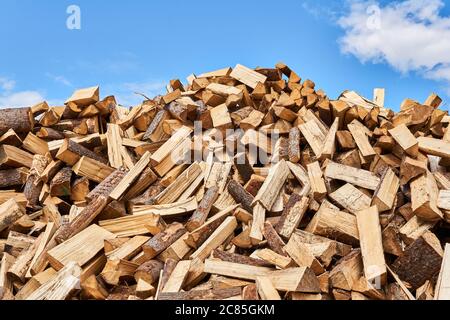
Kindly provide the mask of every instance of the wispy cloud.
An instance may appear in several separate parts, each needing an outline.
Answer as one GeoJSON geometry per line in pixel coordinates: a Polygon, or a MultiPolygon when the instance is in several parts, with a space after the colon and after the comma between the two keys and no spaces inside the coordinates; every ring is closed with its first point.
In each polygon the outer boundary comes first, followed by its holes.
{"type": "Polygon", "coordinates": [[[60,75],[55,75],[51,73],[46,73],[46,76],[51,79],[57,83],[62,84],[69,87],[73,87],[72,83],[65,77],[60,75]]]}
{"type": "Polygon", "coordinates": [[[19,107],[28,107],[45,100],[43,96],[40,92],[31,90],[25,91],[13,91],[16,87],[16,81],[5,77],[0,77],[0,108],[19,107]]]}
{"type": "Polygon", "coordinates": [[[450,92],[450,16],[446,16],[441,12],[445,4],[440,0],[410,0],[390,3],[383,6],[374,1],[358,0],[350,2],[349,11],[338,20],[338,24],[346,32],[339,42],[343,53],[355,55],[361,62],[387,63],[400,73],[417,72],[425,78],[444,82],[450,92]]]}
{"type": "Polygon", "coordinates": [[[123,105],[128,106],[136,105],[143,102],[144,98],[136,93],[140,93],[145,95],[150,98],[152,98],[158,95],[165,93],[165,87],[168,82],[166,81],[154,80],[149,81],[137,82],[131,82],[116,84],[111,84],[102,86],[102,91],[107,94],[115,95],[118,103],[123,105]]]}
{"type": "Polygon", "coordinates": [[[4,91],[10,91],[14,89],[16,84],[16,82],[15,81],[4,77],[0,77],[0,88],[4,91]]]}

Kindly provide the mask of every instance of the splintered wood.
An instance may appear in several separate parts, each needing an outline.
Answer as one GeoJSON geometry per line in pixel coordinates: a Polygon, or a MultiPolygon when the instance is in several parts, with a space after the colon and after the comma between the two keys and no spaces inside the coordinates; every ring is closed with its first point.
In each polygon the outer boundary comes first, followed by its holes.
{"type": "Polygon", "coordinates": [[[102,99],[99,86],[78,90],[61,106],[50,106],[46,103],[2,110],[0,119],[0,300],[281,300],[381,300],[387,299],[450,300],[450,131],[448,111],[438,110],[443,100],[433,93],[422,103],[407,98],[396,113],[386,107],[384,89],[375,88],[373,101],[347,90],[334,101],[310,79],[303,79],[285,63],[279,63],[273,68],[249,68],[242,65],[189,76],[187,85],[176,79],[169,82],[167,93],[130,108],[119,105],[113,95],[102,99]]]}

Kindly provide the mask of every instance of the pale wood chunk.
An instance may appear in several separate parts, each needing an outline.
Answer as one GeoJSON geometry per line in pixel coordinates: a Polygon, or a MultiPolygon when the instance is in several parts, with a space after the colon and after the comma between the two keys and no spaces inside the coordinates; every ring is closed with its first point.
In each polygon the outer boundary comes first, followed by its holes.
{"type": "Polygon", "coordinates": [[[372,200],[372,204],[377,206],[379,212],[382,212],[390,210],[393,208],[398,189],[400,185],[400,180],[392,169],[388,168],[381,178],[381,182],[374,195],[372,200]]]}
{"type": "Polygon", "coordinates": [[[256,285],[259,295],[260,296],[262,300],[281,300],[281,298],[278,292],[273,285],[269,277],[257,277],[256,280],[256,285]]]}
{"type": "Polygon", "coordinates": [[[241,82],[249,87],[253,89],[255,89],[259,82],[263,84],[267,81],[267,77],[262,74],[252,70],[242,65],[239,64],[238,63],[230,74],[230,78],[231,77],[241,82]]]}
{"type": "Polygon", "coordinates": [[[271,168],[269,174],[254,200],[253,205],[254,205],[258,202],[263,205],[265,209],[270,211],[275,201],[290,172],[285,160],[283,160],[271,168]]]}
{"type": "Polygon", "coordinates": [[[367,189],[372,190],[376,190],[381,181],[376,175],[369,171],[364,170],[339,164],[331,162],[327,165],[324,176],[331,179],[341,180],[354,185],[367,189]]]}
{"type": "Polygon", "coordinates": [[[418,154],[419,150],[419,146],[417,140],[405,124],[401,124],[393,129],[389,130],[389,132],[394,139],[407,154],[414,158],[416,158],[418,154]]]}
{"type": "Polygon", "coordinates": [[[318,201],[323,199],[326,195],[327,191],[324,179],[323,178],[323,174],[318,161],[312,163],[307,165],[308,174],[314,199],[318,201]]]}
{"type": "Polygon", "coordinates": [[[355,214],[359,211],[369,208],[371,204],[371,198],[352,185],[348,183],[334,192],[329,195],[332,200],[339,205],[350,212],[350,213],[355,214]]]}
{"type": "Polygon", "coordinates": [[[443,218],[443,214],[439,208],[437,207],[437,203],[439,195],[438,187],[435,180],[433,176],[429,171],[427,173],[416,178],[410,183],[411,191],[411,197],[412,209],[415,214],[419,217],[426,220],[431,221],[435,221],[439,220],[443,218]]]}

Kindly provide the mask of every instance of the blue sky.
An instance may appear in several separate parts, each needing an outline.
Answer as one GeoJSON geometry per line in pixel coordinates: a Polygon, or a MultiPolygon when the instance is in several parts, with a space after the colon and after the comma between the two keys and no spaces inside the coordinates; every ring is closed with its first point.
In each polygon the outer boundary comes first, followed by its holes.
{"type": "Polygon", "coordinates": [[[366,11],[373,1],[308,0],[266,1],[247,0],[209,1],[161,1],[39,0],[1,0],[0,5],[0,106],[31,103],[42,98],[58,105],[77,88],[100,84],[102,96],[114,93],[124,105],[134,104],[142,100],[132,93],[137,90],[151,96],[164,91],[163,86],[169,79],[180,78],[183,82],[190,73],[200,73],[241,63],[250,67],[273,66],[279,61],[287,62],[302,78],[310,78],[332,98],[336,98],[344,89],[352,89],[371,99],[374,87],[386,87],[386,105],[396,110],[404,98],[412,98],[423,102],[430,92],[437,92],[445,101],[447,110],[450,96],[450,1],[428,0],[381,1],[377,3],[379,11],[366,11]],[[66,27],[67,7],[74,4],[81,8],[81,30],[70,30],[66,27]],[[365,23],[375,17],[375,28],[366,28],[365,23]]]}

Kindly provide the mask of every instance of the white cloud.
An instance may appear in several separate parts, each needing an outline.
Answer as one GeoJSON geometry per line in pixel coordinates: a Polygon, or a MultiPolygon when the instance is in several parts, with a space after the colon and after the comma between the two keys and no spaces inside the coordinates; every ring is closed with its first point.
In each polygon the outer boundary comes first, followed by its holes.
{"type": "Polygon", "coordinates": [[[9,91],[13,90],[16,84],[16,82],[15,81],[4,77],[0,77],[0,88],[5,91],[9,91]]]}
{"type": "Polygon", "coordinates": [[[446,82],[450,87],[450,17],[442,15],[441,11],[444,6],[444,2],[440,0],[410,0],[390,3],[382,6],[373,1],[361,0],[350,1],[350,11],[338,20],[338,24],[345,30],[345,34],[339,41],[341,49],[344,53],[352,54],[363,62],[387,63],[400,72],[405,73],[412,71],[418,72],[426,78],[446,82]]]}
{"type": "Polygon", "coordinates": [[[106,94],[110,95],[115,95],[118,103],[125,106],[129,106],[136,105],[143,102],[144,98],[140,95],[136,94],[137,93],[143,94],[150,98],[152,98],[158,95],[165,93],[165,87],[168,82],[166,81],[148,81],[146,82],[131,82],[119,84],[114,84],[106,85],[102,87],[102,91],[106,94]]]}
{"type": "Polygon", "coordinates": [[[62,84],[66,86],[71,87],[73,86],[71,82],[66,78],[63,76],[59,75],[55,75],[51,73],[46,73],[46,76],[50,78],[56,82],[62,84]]]}
{"type": "Polygon", "coordinates": [[[34,105],[45,100],[43,96],[39,92],[35,91],[21,91],[23,92],[9,93],[0,93],[0,108],[21,107],[29,107],[34,105]]]}

